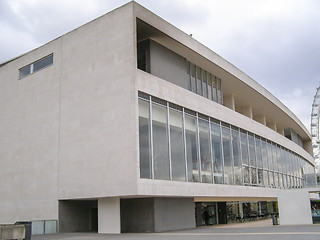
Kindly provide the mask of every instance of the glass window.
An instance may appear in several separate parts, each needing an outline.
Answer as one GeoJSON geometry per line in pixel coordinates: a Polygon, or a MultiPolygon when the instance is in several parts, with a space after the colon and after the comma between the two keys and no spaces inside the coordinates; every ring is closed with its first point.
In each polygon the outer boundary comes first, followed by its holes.
{"type": "Polygon", "coordinates": [[[231,150],[231,143],[230,128],[229,128],[222,126],[222,136],[223,148],[224,166],[224,175],[225,183],[231,185],[233,184],[233,168],[231,150]]]}
{"type": "Polygon", "coordinates": [[[268,164],[268,160],[267,145],[265,140],[261,140],[261,151],[262,157],[263,167],[266,171],[267,170],[269,169],[268,164]]]}
{"type": "Polygon", "coordinates": [[[190,63],[191,71],[191,91],[195,93],[196,93],[196,66],[190,63]]]}
{"type": "Polygon", "coordinates": [[[193,182],[199,182],[199,168],[197,154],[197,147],[196,126],[196,120],[195,116],[185,115],[185,129],[186,141],[187,159],[188,179],[188,181],[193,182]]]}
{"type": "Polygon", "coordinates": [[[269,184],[271,187],[275,187],[274,180],[274,174],[271,170],[269,173],[269,184]]]}
{"type": "Polygon", "coordinates": [[[211,122],[211,136],[212,144],[213,162],[214,182],[215,183],[222,184],[224,183],[223,178],[223,168],[221,142],[221,136],[220,125],[216,123],[211,122]]]}
{"type": "Polygon", "coordinates": [[[258,183],[257,178],[256,159],[255,150],[255,144],[254,137],[252,135],[248,135],[249,151],[250,166],[251,166],[250,170],[251,174],[251,182],[254,186],[255,185],[258,183]]]}
{"type": "Polygon", "coordinates": [[[240,145],[239,132],[233,129],[232,130],[232,147],[233,151],[234,167],[234,181],[236,185],[242,185],[241,168],[242,166],[240,152],[240,145]]]}
{"type": "Polygon", "coordinates": [[[216,102],[218,102],[217,97],[217,88],[216,81],[216,77],[212,75],[212,100],[216,102]]]}
{"type": "Polygon", "coordinates": [[[248,136],[249,150],[250,166],[252,167],[256,167],[256,159],[255,148],[255,144],[254,137],[251,135],[248,136]]]}
{"type": "Polygon", "coordinates": [[[212,100],[212,75],[208,73],[207,72],[208,86],[208,99],[212,100]]]}
{"type": "Polygon", "coordinates": [[[251,173],[251,182],[254,186],[255,185],[258,183],[257,180],[257,169],[255,167],[251,167],[250,169],[251,173]]]}
{"type": "Polygon", "coordinates": [[[152,119],[153,141],[153,148],[154,170],[154,178],[156,179],[169,180],[169,160],[168,145],[167,122],[167,114],[166,107],[161,106],[153,103],[152,106],[152,119]]]}
{"type": "Polygon", "coordinates": [[[246,165],[249,165],[249,161],[248,150],[247,134],[242,132],[240,133],[241,143],[241,151],[242,159],[242,163],[246,165]]]}
{"type": "Polygon", "coordinates": [[[139,140],[140,162],[140,177],[143,178],[152,178],[151,173],[151,164],[150,143],[150,137],[149,116],[149,102],[140,99],[138,100],[139,106],[139,140]]]}
{"type": "Polygon", "coordinates": [[[216,78],[217,94],[217,99],[219,104],[222,104],[222,98],[223,98],[222,94],[221,79],[217,78],[216,78]]]}
{"type": "Polygon", "coordinates": [[[281,187],[279,185],[279,176],[277,172],[275,172],[274,175],[274,186],[277,188],[281,187]]]}
{"type": "Polygon", "coordinates": [[[212,164],[210,152],[209,129],[209,125],[208,121],[199,118],[199,130],[200,150],[201,168],[201,172],[202,182],[208,183],[212,183],[212,175],[211,166],[212,164]]]}
{"type": "Polygon", "coordinates": [[[45,223],[45,232],[43,233],[48,234],[56,233],[57,231],[57,221],[55,220],[46,220],[45,223]]]}
{"type": "Polygon", "coordinates": [[[261,141],[260,139],[256,137],[255,139],[256,149],[256,156],[257,156],[256,160],[257,166],[258,168],[262,168],[263,167],[262,156],[261,145],[261,141]]]}
{"type": "Polygon", "coordinates": [[[202,86],[202,92],[203,90],[202,95],[203,97],[208,98],[207,87],[207,72],[205,70],[201,69],[202,86]]]}
{"type": "Polygon", "coordinates": [[[263,172],[264,186],[269,186],[270,185],[269,180],[269,175],[268,171],[264,170],[263,172]]]}
{"type": "Polygon", "coordinates": [[[45,226],[44,225],[44,221],[32,221],[31,228],[32,235],[40,235],[45,233],[44,230],[45,226]]]}
{"type": "Polygon", "coordinates": [[[273,167],[275,172],[278,172],[279,170],[279,162],[277,147],[276,145],[272,144],[272,148],[273,160],[273,167]]]}
{"type": "Polygon", "coordinates": [[[259,185],[263,185],[264,184],[263,181],[264,180],[263,177],[263,170],[261,169],[257,169],[258,173],[258,183],[259,185]]]}
{"type": "Polygon", "coordinates": [[[22,78],[30,74],[31,72],[31,65],[27,65],[29,66],[26,66],[20,69],[20,74],[19,78],[22,78]]]}
{"type": "Polygon", "coordinates": [[[188,89],[190,91],[192,91],[191,81],[190,66],[191,65],[190,62],[187,61],[186,64],[187,71],[187,75],[188,89]]]}
{"type": "Polygon", "coordinates": [[[185,168],[184,151],[183,130],[182,117],[182,113],[174,110],[170,109],[169,113],[170,131],[171,154],[172,180],[180,181],[184,181],[186,180],[185,175],[185,168]]]}
{"type": "Polygon", "coordinates": [[[43,68],[52,64],[53,62],[53,54],[50,55],[34,63],[33,70],[33,72],[35,72],[42,69],[43,68]]]}
{"type": "Polygon", "coordinates": [[[255,143],[256,157],[256,161],[258,177],[257,181],[259,185],[263,185],[263,175],[262,166],[263,168],[262,159],[261,142],[260,138],[256,137],[255,138],[255,143]]]}
{"type": "Polygon", "coordinates": [[[53,54],[51,54],[39,60],[24,67],[20,69],[19,70],[19,77],[20,79],[32,73],[42,69],[47,66],[52,65],[53,61],[53,54]]]}
{"type": "Polygon", "coordinates": [[[201,72],[201,67],[200,69],[197,65],[196,67],[196,71],[197,85],[197,94],[202,96],[202,87],[201,72]]]}
{"type": "Polygon", "coordinates": [[[269,170],[273,170],[272,171],[274,170],[273,165],[274,165],[273,160],[272,146],[270,142],[267,142],[267,153],[269,166],[268,164],[269,168],[269,170]]]}
{"type": "Polygon", "coordinates": [[[244,166],[243,168],[243,172],[244,182],[246,184],[250,184],[250,178],[249,167],[248,166],[244,166]]]}

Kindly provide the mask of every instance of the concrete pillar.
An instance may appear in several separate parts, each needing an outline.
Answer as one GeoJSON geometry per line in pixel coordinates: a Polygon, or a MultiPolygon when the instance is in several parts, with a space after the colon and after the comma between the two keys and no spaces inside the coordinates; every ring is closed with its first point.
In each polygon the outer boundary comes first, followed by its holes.
{"type": "Polygon", "coordinates": [[[308,189],[292,189],[290,190],[278,190],[278,205],[279,213],[280,225],[307,225],[313,223],[312,219],[310,201],[310,197],[308,189]]]}
{"type": "Polygon", "coordinates": [[[254,116],[254,120],[266,126],[267,124],[266,120],[266,116],[263,114],[264,115],[260,115],[254,116]]]}
{"type": "Polygon", "coordinates": [[[284,129],[281,129],[277,128],[278,133],[284,136],[285,134],[284,129]]]}
{"type": "Polygon", "coordinates": [[[226,96],[224,96],[224,106],[225,106],[233,110],[235,110],[235,98],[233,93],[232,95],[226,96]]]}
{"type": "Polygon", "coordinates": [[[252,106],[244,106],[246,107],[242,107],[240,110],[241,113],[246,116],[252,119],[253,119],[253,115],[252,106]]]}
{"type": "Polygon", "coordinates": [[[277,126],[276,122],[268,122],[267,125],[267,127],[271,128],[272,130],[277,131],[277,126]]]}
{"type": "Polygon", "coordinates": [[[112,198],[102,198],[98,199],[98,233],[104,233],[117,234],[121,233],[120,211],[120,199],[119,197],[116,197],[112,198]]]}
{"type": "Polygon", "coordinates": [[[241,218],[242,220],[244,216],[243,213],[243,202],[239,202],[239,214],[241,218]]]}

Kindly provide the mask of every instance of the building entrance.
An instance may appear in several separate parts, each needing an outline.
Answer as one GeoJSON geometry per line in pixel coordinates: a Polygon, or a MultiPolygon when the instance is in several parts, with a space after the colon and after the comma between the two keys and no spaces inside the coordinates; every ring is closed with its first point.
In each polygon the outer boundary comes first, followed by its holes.
{"type": "Polygon", "coordinates": [[[270,218],[273,214],[278,212],[276,202],[243,202],[236,201],[232,202],[195,202],[195,210],[196,226],[200,226],[220,224],[224,224],[237,222],[252,221],[265,219],[270,218]]]}
{"type": "Polygon", "coordinates": [[[196,222],[196,226],[213,225],[217,224],[217,218],[216,211],[217,207],[215,202],[206,202],[198,203],[199,202],[195,203],[195,208],[196,222]]]}

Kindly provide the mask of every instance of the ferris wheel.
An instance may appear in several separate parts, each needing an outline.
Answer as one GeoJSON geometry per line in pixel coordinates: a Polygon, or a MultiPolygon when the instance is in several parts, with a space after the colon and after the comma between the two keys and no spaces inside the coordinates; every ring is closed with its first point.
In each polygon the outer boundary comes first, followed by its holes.
{"type": "Polygon", "coordinates": [[[312,144],[313,150],[316,166],[316,172],[319,172],[320,168],[319,169],[320,161],[320,136],[319,127],[320,107],[320,87],[318,87],[317,90],[316,95],[315,93],[314,100],[312,105],[311,122],[311,128],[312,144]]]}

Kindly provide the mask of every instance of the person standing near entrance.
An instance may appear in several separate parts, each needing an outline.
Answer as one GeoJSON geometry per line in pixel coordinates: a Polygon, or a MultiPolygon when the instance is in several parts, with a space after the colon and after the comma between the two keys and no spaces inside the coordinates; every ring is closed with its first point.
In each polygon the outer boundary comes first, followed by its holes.
{"type": "Polygon", "coordinates": [[[205,225],[209,225],[209,222],[210,216],[207,208],[205,206],[204,210],[203,215],[205,221],[205,225]]]}

